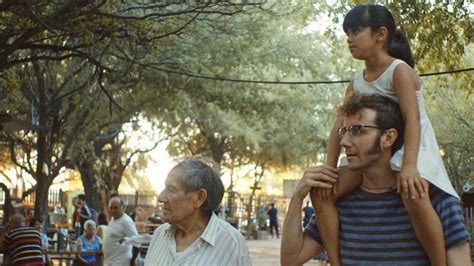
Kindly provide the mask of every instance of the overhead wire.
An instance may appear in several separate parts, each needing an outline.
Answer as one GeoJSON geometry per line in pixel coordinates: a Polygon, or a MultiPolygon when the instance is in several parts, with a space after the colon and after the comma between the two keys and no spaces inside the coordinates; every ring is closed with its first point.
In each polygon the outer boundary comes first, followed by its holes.
{"type": "MultiPolygon", "coordinates": [[[[349,83],[351,80],[337,80],[333,81],[329,80],[323,81],[281,81],[259,80],[254,80],[240,79],[221,77],[215,76],[211,76],[200,74],[174,70],[166,69],[153,66],[152,69],[153,69],[171,74],[186,76],[188,77],[202,79],[219,81],[228,82],[245,83],[264,84],[289,85],[301,85],[324,84],[332,84],[349,83]]],[[[445,75],[464,72],[474,71],[474,68],[465,68],[456,70],[437,72],[425,73],[418,75],[422,77],[429,76],[445,75]]]]}

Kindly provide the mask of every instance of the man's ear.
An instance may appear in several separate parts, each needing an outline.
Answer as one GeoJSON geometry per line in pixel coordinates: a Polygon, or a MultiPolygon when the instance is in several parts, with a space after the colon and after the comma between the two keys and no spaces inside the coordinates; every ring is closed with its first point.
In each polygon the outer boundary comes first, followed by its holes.
{"type": "Polygon", "coordinates": [[[208,195],[206,190],[201,188],[197,192],[197,198],[194,203],[195,205],[195,207],[199,208],[203,205],[206,200],[208,195]]]}
{"type": "Polygon", "coordinates": [[[391,129],[386,130],[381,139],[382,145],[384,148],[388,148],[392,146],[394,144],[398,137],[398,133],[396,129],[391,128],[391,129]]]}

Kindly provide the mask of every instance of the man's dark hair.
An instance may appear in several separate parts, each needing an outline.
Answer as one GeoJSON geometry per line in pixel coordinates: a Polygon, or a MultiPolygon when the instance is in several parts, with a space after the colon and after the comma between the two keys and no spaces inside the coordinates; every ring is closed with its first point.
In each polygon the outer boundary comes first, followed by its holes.
{"type": "Polygon", "coordinates": [[[392,147],[392,155],[403,146],[405,124],[399,106],[399,104],[387,97],[375,94],[371,95],[361,95],[355,94],[350,97],[346,103],[339,108],[339,111],[342,116],[348,116],[355,115],[363,109],[371,109],[376,111],[376,115],[375,122],[376,126],[384,128],[393,128],[398,131],[398,136],[392,147]]]}
{"type": "Polygon", "coordinates": [[[78,199],[79,199],[85,202],[87,201],[86,198],[87,197],[83,194],[79,194],[81,195],[78,195],[78,199]]]}

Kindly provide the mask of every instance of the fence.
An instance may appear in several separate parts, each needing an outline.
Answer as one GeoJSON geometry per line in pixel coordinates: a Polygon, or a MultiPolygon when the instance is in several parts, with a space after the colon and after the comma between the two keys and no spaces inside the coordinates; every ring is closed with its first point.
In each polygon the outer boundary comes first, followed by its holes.
{"type": "MultiPolygon", "coordinates": [[[[61,190],[51,190],[49,191],[48,192],[48,206],[50,207],[61,206],[62,203],[64,199],[64,192],[61,190]]],[[[27,206],[34,206],[35,198],[35,192],[30,193],[25,199],[23,199],[22,203],[27,206]]],[[[6,204],[5,203],[5,192],[2,190],[0,190],[0,205],[6,204]]]]}
{"type": "Polygon", "coordinates": [[[278,216],[279,224],[282,224],[284,218],[289,204],[289,198],[281,196],[267,195],[262,195],[258,194],[254,196],[251,206],[248,206],[250,200],[251,194],[231,192],[233,193],[226,193],[221,204],[228,220],[244,234],[247,234],[247,225],[252,224],[255,229],[262,220],[266,225],[267,217],[266,212],[270,203],[274,203],[278,211],[278,216]]]}
{"type": "Polygon", "coordinates": [[[136,194],[120,194],[121,197],[124,201],[125,205],[129,206],[142,207],[158,207],[159,205],[158,196],[155,194],[141,194],[138,192],[134,193],[136,194]]]}

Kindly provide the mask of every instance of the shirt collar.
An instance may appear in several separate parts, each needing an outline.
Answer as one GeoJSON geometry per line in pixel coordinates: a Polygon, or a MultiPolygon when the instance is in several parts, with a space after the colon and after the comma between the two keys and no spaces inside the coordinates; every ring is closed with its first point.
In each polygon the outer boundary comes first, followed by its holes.
{"type": "Polygon", "coordinates": [[[218,218],[213,212],[212,214],[208,224],[205,229],[200,238],[207,242],[211,245],[214,246],[216,242],[218,226],[219,222],[218,218]]]}
{"type": "MultiPolygon", "coordinates": [[[[210,218],[209,222],[204,231],[199,238],[206,242],[212,246],[215,246],[217,237],[217,233],[219,221],[217,216],[213,213],[210,218]]],[[[174,227],[168,224],[169,226],[165,230],[165,234],[169,237],[174,238],[175,232],[174,227]]]]}

